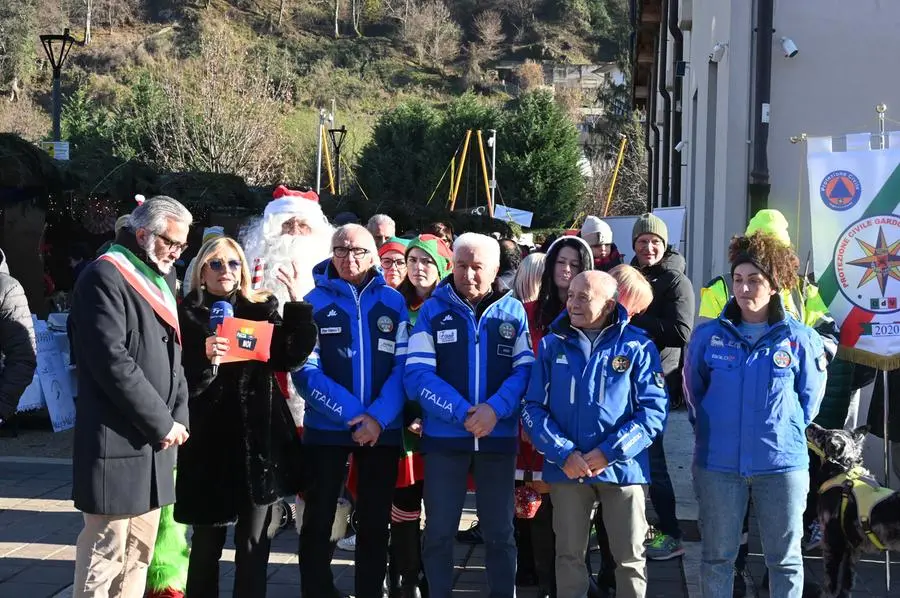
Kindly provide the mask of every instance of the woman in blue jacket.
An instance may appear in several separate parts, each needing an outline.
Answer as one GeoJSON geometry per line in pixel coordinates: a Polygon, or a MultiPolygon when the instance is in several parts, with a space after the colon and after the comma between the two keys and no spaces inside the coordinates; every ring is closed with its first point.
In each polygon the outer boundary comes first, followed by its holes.
{"type": "Polygon", "coordinates": [[[803,585],[802,518],[809,482],[805,429],[817,414],[825,386],[827,361],[820,335],[785,312],[778,291],[796,280],[797,259],[792,250],[769,234],[757,233],[732,239],[729,249],[734,295],[718,318],[697,327],[689,344],[684,367],[685,388],[696,440],[693,478],[699,502],[703,536],[700,594],[705,598],[731,598],[734,562],[741,539],[742,520],[749,496],[753,496],[767,566],[770,573],[770,595],[785,598],[801,598],[803,585]]]}

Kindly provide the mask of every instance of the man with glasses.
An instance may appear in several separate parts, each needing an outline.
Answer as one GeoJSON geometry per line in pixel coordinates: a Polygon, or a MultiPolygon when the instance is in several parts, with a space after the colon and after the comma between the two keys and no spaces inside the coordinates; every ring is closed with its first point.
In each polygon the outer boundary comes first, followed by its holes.
{"type": "Polygon", "coordinates": [[[75,288],[69,320],[72,350],[78,365],[78,393],[73,454],[73,495],[75,507],[83,512],[84,527],[77,540],[73,596],[78,598],[98,596],[142,596],[159,526],[160,508],[175,501],[174,474],[177,447],[188,440],[187,387],[181,364],[181,339],[175,299],[174,263],[185,249],[192,216],[184,206],[170,197],[158,196],[145,202],[135,210],[109,250],[84,269],[75,288]]]}
{"type": "Polygon", "coordinates": [[[304,300],[312,304],[318,331],[318,344],[304,366],[292,375],[293,382],[307,403],[302,443],[314,457],[306,460],[306,491],[300,543],[301,590],[303,598],[332,598],[338,596],[330,566],[333,522],[337,500],[343,487],[348,457],[352,455],[357,472],[357,507],[358,521],[354,595],[360,598],[381,598],[387,562],[388,533],[401,439],[402,409],[406,398],[402,378],[408,339],[406,306],[402,295],[387,286],[376,265],[377,248],[371,234],[360,225],[348,224],[336,229],[332,242],[333,257],[314,267],[316,287],[304,300]]]}

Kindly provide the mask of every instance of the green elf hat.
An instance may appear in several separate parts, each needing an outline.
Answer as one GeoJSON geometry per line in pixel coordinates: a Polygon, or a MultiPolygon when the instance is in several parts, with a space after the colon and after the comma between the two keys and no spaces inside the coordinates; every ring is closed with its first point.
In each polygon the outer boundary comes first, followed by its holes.
{"type": "Polygon", "coordinates": [[[452,260],[453,256],[452,252],[444,241],[440,238],[434,235],[428,234],[423,234],[409,242],[405,253],[407,258],[411,249],[416,248],[425,252],[434,260],[438,270],[439,279],[443,279],[452,271],[452,260]]]}
{"type": "Polygon", "coordinates": [[[390,237],[378,250],[379,257],[383,257],[387,252],[395,251],[405,255],[409,242],[409,240],[397,237],[390,237]]]}

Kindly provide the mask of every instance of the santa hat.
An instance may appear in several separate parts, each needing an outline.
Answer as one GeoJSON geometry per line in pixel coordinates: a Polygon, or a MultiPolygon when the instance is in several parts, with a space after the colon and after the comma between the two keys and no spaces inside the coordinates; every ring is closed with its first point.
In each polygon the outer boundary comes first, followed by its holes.
{"type": "Polygon", "coordinates": [[[296,214],[309,211],[312,207],[321,214],[321,209],[318,204],[319,198],[315,191],[311,190],[302,191],[300,190],[292,190],[283,185],[279,185],[273,192],[273,201],[269,202],[264,211],[264,217],[285,214],[296,214]]]}

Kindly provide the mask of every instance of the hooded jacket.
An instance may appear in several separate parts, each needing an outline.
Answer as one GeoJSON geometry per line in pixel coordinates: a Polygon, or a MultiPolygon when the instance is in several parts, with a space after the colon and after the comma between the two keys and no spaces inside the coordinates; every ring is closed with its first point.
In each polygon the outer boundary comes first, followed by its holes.
{"type": "Polygon", "coordinates": [[[572,482],[561,468],[574,450],[586,453],[598,447],[611,464],[598,475],[578,482],[624,484],[648,484],[650,479],[648,448],[656,436],[663,430],[667,413],[667,395],[658,353],[645,332],[628,324],[627,312],[618,304],[613,321],[592,344],[581,331],[571,325],[566,311],[551,325],[551,333],[542,340],[524,403],[523,422],[534,445],[545,457],[542,479],[549,483],[572,482]]]}
{"type": "Polygon", "coordinates": [[[8,417],[15,413],[21,395],[32,382],[36,364],[36,347],[31,315],[24,290],[20,283],[10,275],[7,261],[4,253],[0,249],[0,353],[2,357],[0,368],[0,419],[8,417]]]}
{"type": "Polygon", "coordinates": [[[488,304],[478,316],[470,304],[458,295],[452,283],[452,277],[447,277],[421,308],[409,345],[409,354],[404,378],[408,395],[422,405],[424,428],[422,450],[479,451],[501,453],[516,453],[520,402],[525,392],[531,367],[534,357],[529,345],[525,312],[521,303],[508,292],[495,291],[488,304]],[[477,439],[463,427],[470,407],[486,402],[496,412],[498,422],[489,436],[477,439]]]}
{"type": "Polygon", "coordinates": [[[684,387],[696,438],[694,465],[708,470],[748,476],[789,472],[808,468],[808,456],[805,429],[818,413],[826,382],[827,358],[820,335],[785,312],[779,297],[774,295],[770,304],[769,328],[754,346],[750,346],[737,328],[740,322],[740,309],[732,298],[718,319],[704,323],[695,331],[687,351],[684,367],[684,387]]]}
{"type": "Polygon", "coordinates": [[[373,267],[368,282],[360,289],[340,278],[328,258],[313,268],[313,275],[316,286],[304,299],[313,305],[313,317],[318,329],[318,343],[301,369],[291,374],[295,386],[306,402],[303,439],[306,444],[354,445],[349,421],[364,413],[375,419],[383,429],[378,443],[399,445],[403,406],[406,399],[402,379],[407,350],[408,332],[407,310],[402,294],[387,286],[382,275],[373,267]]]}
{"type": "Polygon", "coordinates": [[[685,260],[675,249],[668,248],[660,261],[652,266],[641,267],[635,257],[631,265],[641,271],[650,283],[653,291],[653,299],[647,310],[631,319],[631,324],[646,331],[655,344],[660,354],[664,374],[671,379],[677,372],[682,350],[688,344],[694,320],[695,297],[691,282],[685,275],[685,260]]]}

